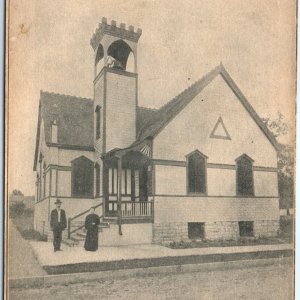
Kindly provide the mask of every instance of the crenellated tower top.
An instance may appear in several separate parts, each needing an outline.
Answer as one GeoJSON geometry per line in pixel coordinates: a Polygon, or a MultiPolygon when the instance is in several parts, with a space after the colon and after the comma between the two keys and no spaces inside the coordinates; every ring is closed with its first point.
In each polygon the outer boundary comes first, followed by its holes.
{"type": "Polygon", "coordinates": [[[119,27],[117,27],[117,24],[115,20],[112,20],[110,26],[107,22],[107,18],[103,17],[101,22],[92,37],[90,41],[90,43],[94,50],[96,50],[100,43],[100,42],[105,34],[106,34],[131,41],[137,43],[142,33],[142,31],[139,27],[135,32],[134,30],[134,26],[130,25],[129,25],[127,30],[126,28],[126,24],[122,23],[121,22],[119,27]]]}

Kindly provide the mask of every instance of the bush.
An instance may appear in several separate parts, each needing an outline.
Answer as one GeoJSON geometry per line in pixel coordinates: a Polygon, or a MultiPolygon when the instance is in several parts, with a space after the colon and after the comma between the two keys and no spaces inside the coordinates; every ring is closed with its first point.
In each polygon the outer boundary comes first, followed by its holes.
{"type": "Polygon", "coordinates": [[[16,203],[12,204],[12,205],[9,210],[10,216],[12,218],[14,218],[23,214],[25,209],[25,204],[23,202],[20,202],[16,203]]]}
{"type": "Polygon", "coordinates": [[[43,235],[38,232],[34,230],[19,230],[21,234],[22,237],[27,240],[45,241],[47,241],[47,236],[45,235],[43,235]]]}

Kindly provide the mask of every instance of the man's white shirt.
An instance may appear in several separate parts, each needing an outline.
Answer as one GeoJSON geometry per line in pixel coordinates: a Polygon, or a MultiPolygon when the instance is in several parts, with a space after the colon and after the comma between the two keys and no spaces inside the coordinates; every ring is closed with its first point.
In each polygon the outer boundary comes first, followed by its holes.
{"type": "Polygon", "coordinates": [[[57,210],[58,214],[58,222],[60,222],[61,218],[61,210],[57,210]]]}

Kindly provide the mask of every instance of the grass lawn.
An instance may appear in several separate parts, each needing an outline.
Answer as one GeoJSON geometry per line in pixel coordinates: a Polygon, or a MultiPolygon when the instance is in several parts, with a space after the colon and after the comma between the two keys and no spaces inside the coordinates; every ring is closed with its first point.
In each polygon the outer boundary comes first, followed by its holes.
{"type": "Polygon", "coordinates": [[[34,215],[33,211],[29,210],[26,210],[21,214],[13,217],[12,220],[18,230],[23,238],[27,240],[32,240],[45,241],[46,237],[42,235],[38,232],[34,230],[34,215]]]}

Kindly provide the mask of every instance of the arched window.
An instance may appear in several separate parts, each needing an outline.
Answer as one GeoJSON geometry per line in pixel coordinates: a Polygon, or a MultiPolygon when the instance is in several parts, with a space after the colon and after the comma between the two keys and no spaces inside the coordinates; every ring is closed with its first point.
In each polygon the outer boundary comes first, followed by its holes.
{"type": "Polygon", "coordinates": [[[187,156],[187,170],[188,188],[188,193],[197,193],[204,194],[207,192],[206,185],[206,160],[208,158],[197,150],[187,156]]]}
{"type": "Polygon", "coordinates": [[[87,158],[83,156],[81,156],[71,162],[72,170],[72,196],[77,197],[93,197],[94,177],[94,163],[90,160],[87,158]]]}
{"type": "Polygon", "coordinates": [[[101,107],[97,105],[95,110],[96,118],[96,139],[99,139],[101,135],[101,122],[100,124],[101,120],[101,107]]]}
{"type": "Polygon", "coordinates": [[[243,155],[236,159],[236,173],[237,191],[237,195],[251,196],[254,195],[253,171],[253,161],[250,157],[245,154],[243,154],[243,155]]]}
{"type": "Polygon", "coordinates": [[[95,170],[96,176],[95,174],[96,180],[96,196],[99,196],[100,194],[100,167],[98,163],[96,163],[95,166],[95,170]]]}
{"type": "Polygon", "coordinates": [[[126,67],[126,71],[129,72],[135,72],[135,58],[133,53],[132,50],[129,54],[127,61],[126,67]]]}
{"type": "Polygon", "coordinates": [[[109,63],[109,67],[118,69],[123,70],[127,70],[127,66],[128,58],[132,50],[128,44],[122,40],[117,40],[110,45],[107,52],[108,58],[110,57],[114,60],[109,63]]]}

